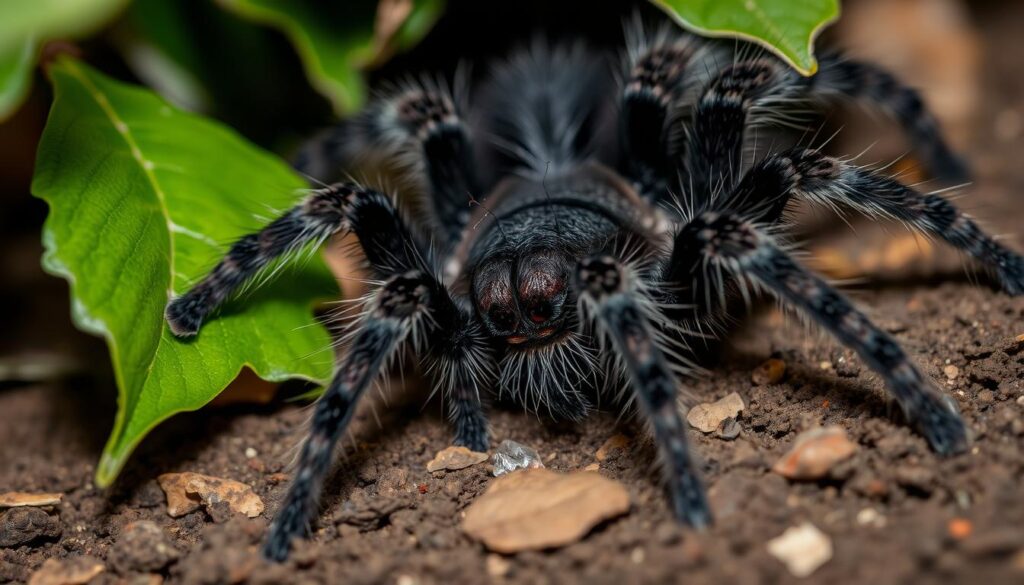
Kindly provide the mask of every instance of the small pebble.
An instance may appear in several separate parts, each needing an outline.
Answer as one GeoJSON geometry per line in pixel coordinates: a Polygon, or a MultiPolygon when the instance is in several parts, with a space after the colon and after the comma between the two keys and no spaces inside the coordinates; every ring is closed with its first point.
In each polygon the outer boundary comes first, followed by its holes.
{"type": "Polygon", "coordinates": [[[256,449],[252,447],[247,447],[244,452],[246,459],[253,459],[259,455],[256,449]]]}
{"type": "Polygon", "coordinates": [[[739,435],[741,430],[741,426],[735,418],[731,417],[724,420],[719,426],[717,430],[717,436],[722,439],[728,441],[736,439],[739,435]]]}
{"type": "Polygon", "coordinates": [[[604,442],[599,448],[595,454],[597,461],[606,461],[612,452],[625,450],[631,442],[630,438],[622,434],[615,434],[604,442]]]}
{"type": "Polygon", "coordinates": [[[495,554],[489,554],[486,559],[486,569],[488,574],[493,577],[504,577],[511,571],[511,562],[503,556],[495,554]]]}
{"type": "Polygon", "coordinates": [[[705,433],[713,433],[723,421],[731,417],[736,417],[745,407],[743,400],[737,393],[733,392],[725,397],[712,403],[699,404],[690,409],[686,418],[691,427],[695,428],[705,433]]]}
{"type": "Polygon", "coordinates": [[[792,448],[775,463],[772,470],[782,476],[794,480],[816,480],[825,477],[836,464],[852,456],[857,449],[857,445],[849,440],[844,429],[836,426],[814,428],[800,434],[796,439],[792,448]]]}
{"type": "Polygon", "coordinates": [[[954,365],[946,365],[943,369],[943,371],[948,380],[952,381],[956,379],[960,372],[958,367],[954,365]]]}
{"type": "Polygon", "coordinates": [[[772,358],[767,360],[754,369],[751,376],[752,382],[757,386],[775,384],[782,380],[786,371],[786,364],[782,359],[772,358]]]}
{"type": "Polygon", "coordinates": [[[877,528],[881,528],[886,525],[886,521],[885,517],[873,508],[864,508],[857,513],[856,520],[859,525],[866,526],[871,526],[877,528]]]}
{"type": "Polygon", "coordinates": [[[784,533],[768,542],[768,550],[770,554],[785,564],[790,573],[798,578],[807,577],[832,558],[833,548],[830,538],[808,521],[799,526],[788,528],[784,533]]]}
{"type": "Polygon", "coordinates": [[[75,556],[63,559],[50,558],[45,561],[40,568],[33,573],[28,581],[28,585],[83,585],[89,582],[95,577],[104,571],[104,565],[97,558],[86,556],[75,556]]]}

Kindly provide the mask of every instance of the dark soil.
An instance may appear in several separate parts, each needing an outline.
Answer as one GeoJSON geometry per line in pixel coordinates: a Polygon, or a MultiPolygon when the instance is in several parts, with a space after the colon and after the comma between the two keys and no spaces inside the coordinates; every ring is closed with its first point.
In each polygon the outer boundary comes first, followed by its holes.
{"type": "MultiPolygon", "coordinates": [[[[799,581],[767,552],[766,541],[807,520],[832,537],[835,556],[806,581],[829,583],[1024,583],[1024,356],[1024,302],[971,283],[956,263],[923,279],[891,277],[850,292],[957,401],[975,436],[970,453],[938,459],[915,433],[891,416],[880,382],[849,351],[766,310],[734,336],[734,345],[709,377],[694,383],[694,393],[709,402],[736,390],[747,404],[735,440],[691,432],[694,449],[702,455],[716,525],[701,535],[673,524],[654,472],[652,446],[639,438],[601,463],[600,473],[624,482],[632,496],[632,512],[599,527],[580,542],[555,551],[495,556],[460,531],[461,511],[494,480],[482,465],[440,476],[428,473],[424,465],[451,439],[437,403],[423,407],[416,391],[375,407],[363,409],[345,446],[346,454],[325,491],[325,504],[312,542],[301,544],[287,565],[267,565],[258,559],[257,546],[286,489],[288,465],[309,412],[294,404],[216,407],[177,417],[147,438],[114,488],[105,492],[92,485],[93,468],[113,419],[113,393],[106,377],[0,388],[0,491],[63,492],[63,502],[55,508],[10,510],[0,515],[0,582],[23,582],[48,559],[87,555],[102,560],[107,570],[90,583],[350,583],[427,584],[518,583],[787,583],[799,581]],[[155,477],[170,471],[193,471],[246,482],[267,502],[267,512],[253,520],[201,510],[173,520],[155,477]],[[861,448],[827,482],[791,483],[769,470],[801,430],[817,424],[840,424],[861,448]],[[754,387],[750,371],[773,353],[789,366],[782,384],[754,387]],[[971,534],[953,537],[950,521],[968,520],[971,534]],[[948,364],[959,368],[954,380],[943,372],[948,364]]],[[[1024,10],[988,23],[985,109],[979,116],[979,140],[969,152],[978,183],[960,203],[975,211],[995,233],[1019,232],[1024,222],[1024,134],[998,142],[990,136],[1001,111],[1024,116],[1024,90],[1015,51],[1024,10]]],[[[595,462],[597,448],[616,432],[642,438],[636,426],[616,424],[614,414],[597,415],[578,427],[550,425],[522,412],[498,411],[492,417],[494,443],[509,438],[536,448],[552,470],[579,470],[595,462]]],[[[38,302],[23,301],[48,327],[18,328],[33,347],[84,346],[76,352],[102,363],[102,348],[62,324],[67,302],[59,283],[38,272],[31,238],[14,243],[30,260],[12,267],[19,287],[39,286],[38,302]]],[[[20,350],[18,339],[5,339],[2,348],[20,350]]],[[[876,245],[861,237],[856,245],[876,245]]]]}

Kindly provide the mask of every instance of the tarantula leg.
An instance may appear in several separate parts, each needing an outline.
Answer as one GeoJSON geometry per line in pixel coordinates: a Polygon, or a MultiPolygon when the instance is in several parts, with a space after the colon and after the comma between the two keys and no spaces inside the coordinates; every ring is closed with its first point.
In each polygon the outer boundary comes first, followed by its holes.
{"type": "Polygon", "coordinates": [[[484,332],[471,316],[456,306],[448,295],[438,297],[431,309],[431,320],[433,324],[429,346],[423,349],[430,354],[426,362],[426,372],[433,382],[435,391],[440,391],[446,402],[447,413],[455,432],[453,443],[480,452],[487,451],[489,444],[489,428],[484,408],[485,404],[482,392],[492,387],[497,375],[484,332]]]}
{"type": "Polygon", "coordinates": [[[870,101],[893,116],[901,125],[915,150],[922,156],[929,171],[935,176],[948,181],[969,181],[969,171],[964,161],[950,149],[943,137],[937,121],[927,109],[919,93],[915,90],[902,84],[889,73],[873,65],[845,59],[835,55],[826,55],[820,61],[819,72],[809,80],[812,95],[823,99],[846,97],[870,101]]]}
{"type": "Polygon", "coordinates": [[[677,404],[677,381],[656,342],[647,318],[636,299],[631,280],[633,276],[615,259],[607,256],[586,258],[578,267],[576,277],[582,312],[595,318],[599,329],[610,339],[615,350],[623,359],[641,408],[652,424],[655,439],[665,466],[674,515],[679,520],[697,528],[708,526],[712,518],[702,485],[687,445],[686,433],[677,404]]]}
{"type": "Polygon", "coordinates": [[[876,174],[809,149],[796,149],[766,159],[750,170],[728,203],[729,207],[764,221],[774,222],[791,196],[796,196],[835,208],[847,207],[873,218],[895,219],[928,236],[938,238],[967,253],[996,274],[1005,292],[1012,295],[1024,294],[1024,257],[1007,248],[988,235],[968,216],[939,194],[922,194],[891,178],[876,174]]]}
{"type": "Polygon", "coordinates": [[[353,342],[322,397],[316,403],[308,437],[302,447],[296,472],[283,504],[274,519],[262,550],[265,558],[282,562],[288,555],[293,538],[303,536],[317,512],[320,489],[332,463],[334,446],[352,418],[357,402],[368,386],[379,374],[400,344],[414,327],[429,301],[433,278],[416,271],[390,278],[378,293],[353,342]]]}
{"type": "Polygon", "coordinates": [[[256,233],[244,236],[233,244],[227,254],[206,277],[184,294],[173,299],[165,309],[165,317],[173,333],[182,337],[195,335],[206,317],[223,303],[240,287],[281,257],[309,245],[317,244],[349,226],[347,213],[357,192],[351,186],[338,184],[314,191],[299,204],[256,233]]]}
{"type": "Polygon", "coordinates": [[[748,122],[748,115],[759,99],[769,96],[778,97],[796,88],[789,80],[792,73],[778,62],[768,59],[753,59],[728,66],[707,85],[695,107],[693,127],[689,134],[686,152],[687,188],[693,193],[703,195],[731,191],[741,171],[745,132],[748,122]]]}
{"type": "Polygon", "coordinates": [[[405,89],[388,98],[381,100],[357,121],[358,133],[387,152],[410,158],[414,165],[423,167],[426,176],[437,227],[448,244],[456,242],[469,217],[469,203],[474,196],[480,197],[480,186],[475,167],[469,131],[458,112],[455,99],[447,92],[437,87],[417,87],[405,89]]]}
{"type": "Polygon", "coordinates": [[[704,212],[687,223],[676,236],[672,259],[673,264],[689,266],[692,279],[709,279],[716,273],[729,273],[738,279],[748,278],[799,310],[857,353],[883,379],[908,419],[929,442],[934,451],[945,455],[965,451],[969,442],[966,428],[952,400],[942,394],[918,369],[893,338],[873,324],[842,295],[828,284],[802,267],[750,223],[731,213],[704,212]]]}
{"type": "Polygon", "coordinates": [[[403,224],[389,198],[378,192],[365,189],[357,185],[339,183],[315,190],[296,206],[258,232],[244,236],[233,244],[226,255],[206,277],[182,295],[171,300],[164,313],[173,334],[183,337],[196,335],[204,319],[226,301],[241,287],[281,258],[310,245],[319,245],[334,234],[351,230],[357,234],[371,266],[382,276],[423,267],[424,263],[416,243],[403,224]]]}
{"type": "Polygon", "coordinates": [[[672,145],[670,139],[669,117],[683,87],[687,71],[696,50],[692,42],[680,41],[655,46],[636,58],[623,86],[621,98],[620,137],[626,157],[626,174],[639,184],[639,191],[647,197],[656,200],[667,196],[666,178],[673,175],[674,164],[671,160],[672,145]]]}

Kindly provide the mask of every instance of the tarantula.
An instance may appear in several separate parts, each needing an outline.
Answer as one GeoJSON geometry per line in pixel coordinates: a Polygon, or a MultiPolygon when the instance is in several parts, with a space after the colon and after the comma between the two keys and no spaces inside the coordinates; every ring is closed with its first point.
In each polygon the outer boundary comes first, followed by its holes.
{"type": "Polygon", "coordinates": [[[772,56],[671,33],[633,39],[620,76],[604,56],[579,46],[553,47],[541,42],[494,67],[475,93],[472,107],[432,78],[401,84],[381,95],[360,115],[339,125],[305,160],[354,171],[378,163],[407,170],[422,198],[407,214],[390,195],[351,181],[313,189],[302,201],[257,233],[242,236],[204,279],[168,304],[165,316],[175,336],[195,336],[204,320],[251,279],[287,253],[353,232],[379,285],[369,294],[332,380],[317,404],[290,489],[270,529],[262,554],[280,562],[317,514],[319,491],[331,466],[333,448],[366,388],[408,347],[446,403],[456,443],[480,452],[488,449],[487,398],[498,393],[556,418],[580,420],[594,407],[596,397],[612,395],[623,408],[634,404],[649,423],[661,459],[673,513],[679,521],[700,529],[713,521],[677,403],[680,385],[698,366],[694,341],[719,335],[739,300],[766,292],[836,337],[879,374],[908,420],[940,455],[965,450],[970,436],[953,401],[941,393],[890,335],[876,326],[837,290],[798,263],[783,242],[789,228],[782,218],[790,201],[799,200],[901,222],[977,259],[1012,296],[1024,292],[1024,259],[995,241],[941,195],[921,193],[887,177],[805,146],[782,149],[750,160],[752,129],[792,125],[802,113],[848,98],[861,99],[891,113],[931,172],[943,178],[963,177],[966,169],[946,145],[918,94],[878,68],[832,55],[822,57],[818,74],[804,78],[772,56]]]}

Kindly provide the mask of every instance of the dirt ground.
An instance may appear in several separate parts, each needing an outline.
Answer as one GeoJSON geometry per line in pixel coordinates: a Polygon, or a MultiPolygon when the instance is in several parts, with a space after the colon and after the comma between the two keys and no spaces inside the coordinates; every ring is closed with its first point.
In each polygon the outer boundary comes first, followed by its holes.
{"type": "MultiPolygon", "coordinates": [[[[937,261],[921,278],[912,266],[850,288],[850,294],[912,354],[927,373],[955,398],[975,436],[971,452],[947,459],[937,458],[917,435],[890,415],[881,384],[851,353],[766,309],[749,321],[710,376],[693,383],[695,394],[709,401],[735,391],[747,402],[734,440],[691,431],[692,446],[701,454],[716,525],[699,534],[673,524],[653,469],[653,449],[635,426],[601,413],[579,426],[556,426],[510,409],[493,413],[493,442],[510,438],[537,449],[551,470],[580,470],[596,461],[595,452],[611,435],[622,432],[635,440],[600,464],[600,473],[625,483],[633,502],[629,514],[601,525],[577,543],[552,551],[496,556],[463,534],[459,524],[464,509],[494,480],[483,465],[439,475],[426,472],[425,464],[451,439],[437,402],[424,407],[416,391],[378,407],[362,409],[326,494],[316,533],[285,565],[268,565],[258,559],[257,546],[286,489],[285,472],[309,411],[294,403],[222,406],[177,417],[145,439],[115,487],[106,492],[92,485],[94,466],[114,416],[114,395],[108,374],[87,373],[58,383],[0,385],[0,491],[61,492],[64,500],[54,508],[0,515],[0,542],[0,558],[0,582],[23,582],[48,559],[88,555],[102,561],[107,569],[89,583],[383,583],[404,585],[496,583],[790,583],[799,581],[767,550],[767,541],[808,520],[832,538],[834,556],[803,583],[1024,583],[1024,356],[1024,302],[974,284],[955,261],[937,261]],[[268,506],[262,516],[251,520],[203,509],[172,519],[155,477],[171,471],[193,471],[249,483],[268,506]],[[818,424],[842,425],[860,448],[828,481],[792,483],[769,470],[801,431],[818,424]],[[754,386],[750,371],[772,354],[787,362],[787,375],[779,385],[754,386]],[[125,528],[142,520],[156,524],[157,533],[125,528]]],[[[983,101],[969,155],[978,182],[960,202],[997,233],[1019,233],[1024,221],[1024,131],[1024,86],[1015,52],[1024,7],[982,13],[983,101]]],[[[28,237],[10,244],[12,284],[3,287],[7,299],[13,287],[36,292],[18,299],[16,325],[0,348],[16,357],[26,347],[59,351],[70,346],[81,361],[104,364],[103,345],[69,329],[65,287],[38,271],[38,242],[28,237]]],[[[867,228],[852,244],[882,250],[867,228]]]]}

